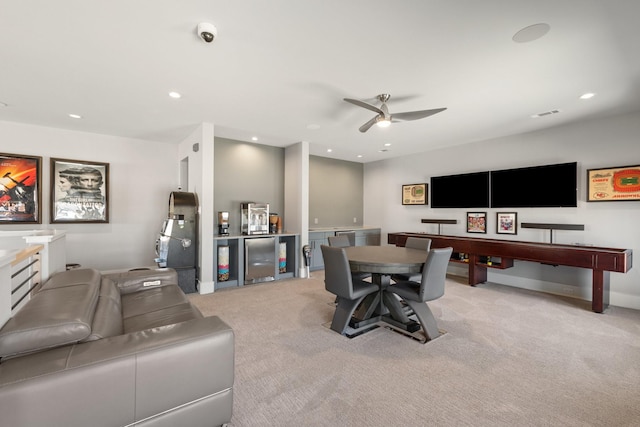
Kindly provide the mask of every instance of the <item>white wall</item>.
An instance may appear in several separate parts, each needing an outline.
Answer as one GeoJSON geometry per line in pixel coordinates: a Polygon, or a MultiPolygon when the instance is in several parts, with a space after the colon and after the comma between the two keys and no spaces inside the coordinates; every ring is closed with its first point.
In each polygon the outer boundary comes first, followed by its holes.
{"type": "MultiPolygon", "coordinates": [[[[549,231],[519,228],[517,236],[495,235],[495,212],[500,211],[517,211],[519,224],[525,222],[585,224],[585,231],[555,231],[554,243],[572,244],[577,243],[606,247],[640,250],[640,201],[586,203],[586,171],[591,168],[640,165],[640,112],[599,120],[562,126],[547,130],[449,148],[365,165],[365,224],[380,224],[384,233],[407,231],[437,233],[437,225],[421,224],[421,218],[437,218],[458,219],[458,225],[442,225],[442,234],[467,236],[465,225],[466,209],[432,209],[428,206],[403,206],[400,202],[401,184],[428,182],[433,176],[577,161],[579,173],[577,208],[469,209],[488,212],[488,233],[481,237],[541,242],[549,242],[549,231]]],[[[502,271],[490,270],[488,279],[493,282],[573,296],[591,300],[591,270],[563,267],[555,267],[516,261],[515,268],[502,271]]],[[[640,265],[625,273],[611,273],[611,305],[640,309],[640,265]]]]}
{"type": "Polygon", "coordinates": [[[0,225],[0,230],[23,230],[51,228],[66,230],[67,262],[104,270],[154,265],[155,251],[155,241],[163,221],[167,216],[169,193],[177,189],[179,172],[177,144],[169,144],[65,130],[0,121],[0,152],[15,154],[35,155],[43,157],[42,194],[42,225],[0,225]],[[110,163],[109,224],[50,224],[50,157],[110,163]]]}

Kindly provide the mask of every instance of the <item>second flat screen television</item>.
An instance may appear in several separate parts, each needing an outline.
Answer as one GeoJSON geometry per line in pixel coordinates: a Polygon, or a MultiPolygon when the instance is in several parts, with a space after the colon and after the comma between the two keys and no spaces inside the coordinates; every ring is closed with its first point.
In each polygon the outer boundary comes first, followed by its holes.
{"type": "Polygon", "coordinates": [[[523,168],[491,171],[491,207],[499,208],[550,207],[577,207],[577,162],[557,164],[523,168]]]}

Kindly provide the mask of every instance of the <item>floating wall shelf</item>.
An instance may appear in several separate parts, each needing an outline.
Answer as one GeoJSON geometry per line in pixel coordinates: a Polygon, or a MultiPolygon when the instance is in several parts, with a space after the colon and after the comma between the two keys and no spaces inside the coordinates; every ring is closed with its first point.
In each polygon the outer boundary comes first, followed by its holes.
{"type": "Polygon", "coordinates": [[[441,225],[444,224],[457,224],[457,220],[453,219],[423,219],[422,218],[421,223],[433,223],[438,224],[438,234],[441,234],[441,225]]]}
{"type": "Polygon", "coordinates": [[[521,228],[544,229],[549,230],[550,234],[550,243],[553,243],[553,230],[569,230],[584,231],[584,224],[561,224],[539,223],[521,223],[521,228]]]}

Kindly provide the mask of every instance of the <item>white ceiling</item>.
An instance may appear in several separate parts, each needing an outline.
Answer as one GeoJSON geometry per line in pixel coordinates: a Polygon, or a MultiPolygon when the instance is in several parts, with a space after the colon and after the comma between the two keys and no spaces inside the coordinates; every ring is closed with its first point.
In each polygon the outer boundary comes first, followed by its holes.
{"type": "Polygon", "coordinates": [[[0,120],[175,143],[181,141],[202,122],[214,123],[216,136],[246,141],[257,135],[259,143],[282,147],[308,140],[312,154],[359,162],[372,161],[540,129],[574,121],[640,110],[640,2],[635,0],[366,0],[102,0],[0,0],[0,103],[0,120]],[[385,129],[374,127],[364,134],[357,129],[376,114],[343,101],[344,96],[373,102],[379,93],[391,93],[391,113],[445,107],[449,110],[422,120],[394,124],[385,129]],[[518,30],[536,23],[548,23],[552,29],[542,38],[528,43],[516,43],[511,39],[518,30]],[[196,28],[199,22],[212,22],[220,32],[214,42],[208,45],[198,38],[196,28]],[[556,109],[562,113],[534,119],[532,115],[556,109]],[[578,99],[585,91],[598,94],[590,100],[578,99]],[[178,101],[167,96],[170,90],[184,95],[178,101]],[[69,119],[68,113],[82,114],[82,119],[69,119]],[[389,142],[388,152],[378,152],[389,142]]]}

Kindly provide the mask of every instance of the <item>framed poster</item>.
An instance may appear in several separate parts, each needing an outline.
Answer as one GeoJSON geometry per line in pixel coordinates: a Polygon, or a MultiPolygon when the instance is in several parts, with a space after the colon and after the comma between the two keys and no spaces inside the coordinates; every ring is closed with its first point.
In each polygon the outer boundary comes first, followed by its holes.
{"type": "Polygon", "coordinates": [[[517,213],[513,212],[499,212],[496,214],[497,234],[510,234],[514,235],[517,234],[517,213]]]}
{"type": "Polygon", "coordinates": [[[108,223],[109,163],[103,163],[75,160],[51,158],[51,223],[108,223]]]}
{"type": "Polygon", "coordinates": [[[41,157],[0,153],[0,224],[41,223],[41,157]]]}
{"type": "Polygon", "coordinates": [[[467,212],[467,233],[487,233],[486,226],[486,212],[467,212]]]}
{"type": "Polygon", "coordinates": [[[604,201],[627,201],[640,200],[640,166],[623,166],[619,167],[598,169],[591,169],[587,171],[587,202],[604,201]]]}
{"type": "Polygon", "coordinates": [[[427,201],[428,184],[424,183],[416,184],[402,185],[402,205],[424,205],[428,204],[427,201]]]}

